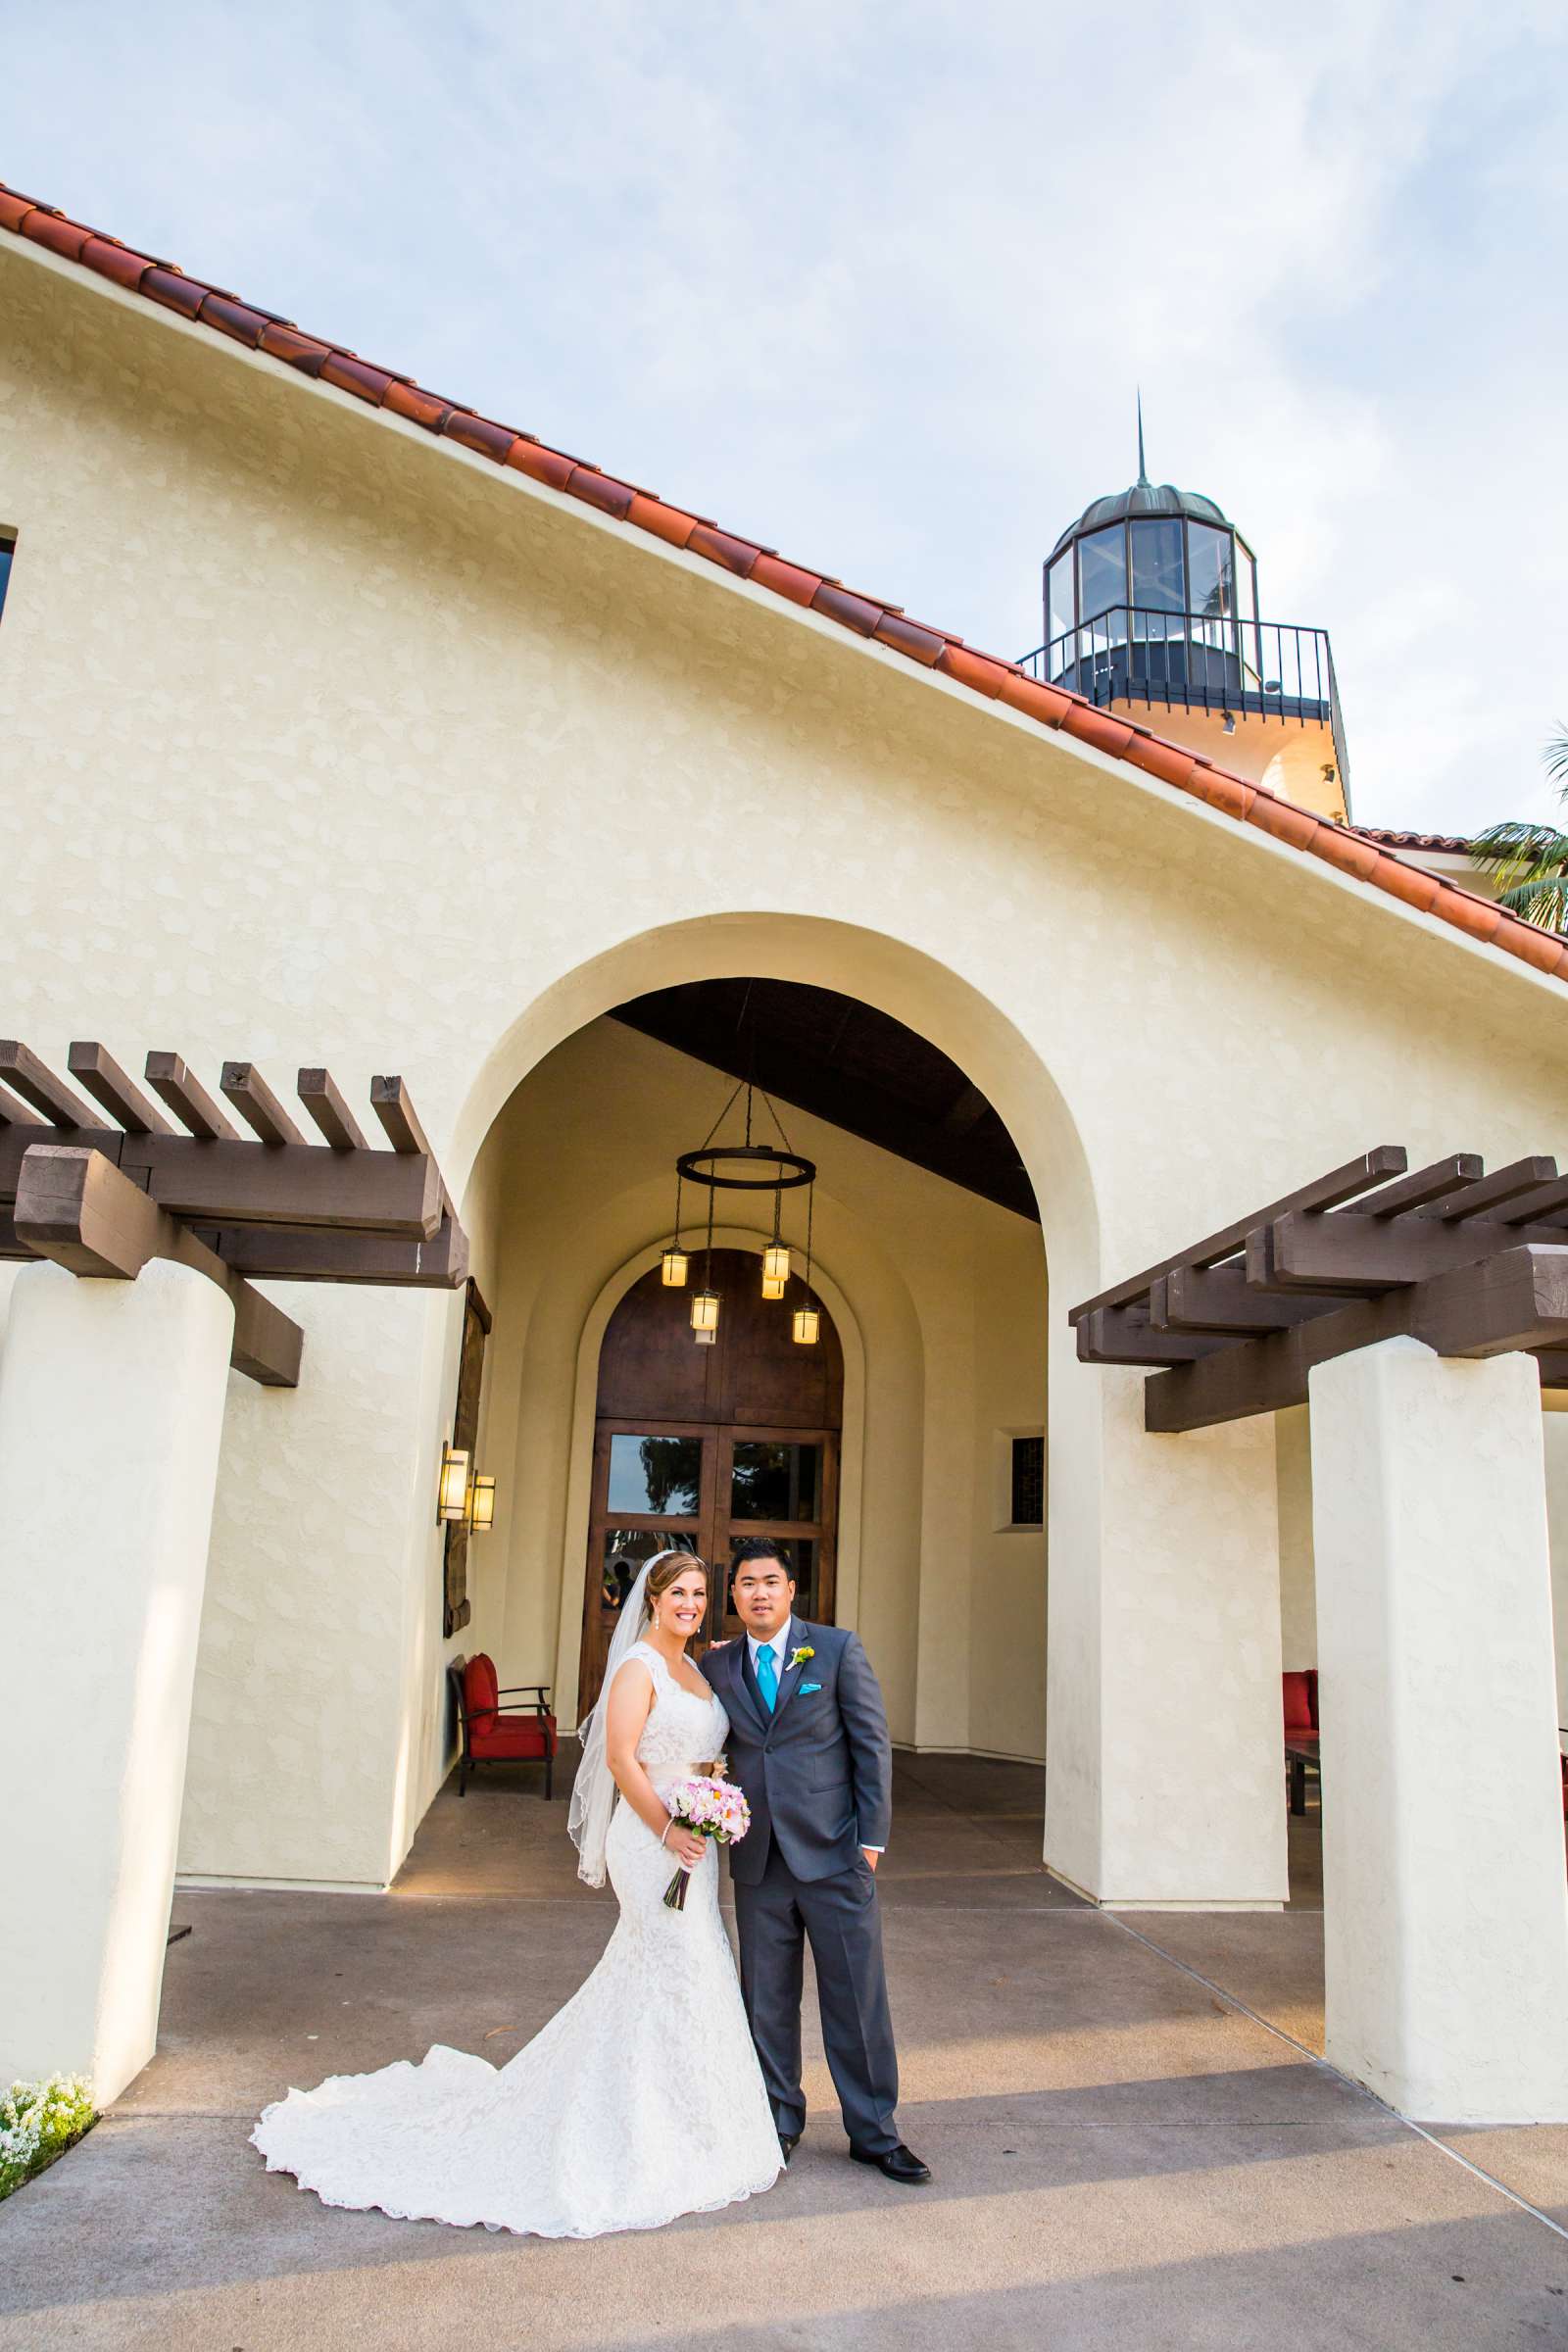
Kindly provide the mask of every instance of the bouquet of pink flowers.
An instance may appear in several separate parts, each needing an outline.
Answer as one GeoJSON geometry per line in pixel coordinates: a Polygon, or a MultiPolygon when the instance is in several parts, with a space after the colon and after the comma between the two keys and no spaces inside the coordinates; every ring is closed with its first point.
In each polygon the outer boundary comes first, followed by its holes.
{"type": "MultiPolygon", "coordinates": [[[[715,1775],[691,1777],[668,1785],[661,1793],[674,1821],[692,1834],[726,1845],[746,1836],[751,1820],[749,1803],[741,1788],[715,1775]]],[[[689,1880],[685,1866],[678,1867],[662,1901],[667,1908],[684,1910],[689,1880]]]]}

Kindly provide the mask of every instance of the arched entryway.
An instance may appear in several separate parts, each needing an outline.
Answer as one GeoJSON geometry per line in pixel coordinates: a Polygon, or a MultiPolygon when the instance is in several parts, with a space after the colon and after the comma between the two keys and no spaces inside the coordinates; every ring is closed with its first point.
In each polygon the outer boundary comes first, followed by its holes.
{"type": "MultiPolygon", "coordinates": [[[[493,1467],[506,1502],[472,1639],[499,1651],[509,1681],[554,1670],[564,1721],[576,1709],[589,1496],[594,1390],[577,1350],[594,1303],[617,1271],[669,1236],[671,1154],[708,1130],[717,1109],[706,1043],[659,1040],[684,1063],[635,1061],[606,1043],[617,1012],[662,992],[757,979],[832,994],[887,1017],[939,1051],[1005,1126],[1039,1207],[1040,1225],[969,1235],[897,1151],[871,1168],[857,1138],[794,1137],[822,1166],[816,1242],[849,1289],[864,1348],[866,1408],[854,1626],[877,1661],[896,1740],[916,1748],[1038,1754],[1042,1725],[1049,1756],[1047,1855],[1068,1882],[1115,1902],[1269,1903],[1286,1891],[1277,1748],[1278,1533],[1271,1432],[1175,1452],[1143,1433],[1126,1387],[1083,1379],[1070,1330],[1044,1294],[1090,1296],[1102,1281],[1102,1216],[1122,1236],[1151,1222],[1133,1191],[1140,1107],[1109,1097],[1083,1060],[1081,971],[1066,962],[1058,992],[1022,989],[1015,926],[960,939],[945,910],[925,927],[943,956],[833,914],[709,907],[606,944],[535,990],[477,1068],[453,1130],[452,1159],[475,1248],[496,1257],[498,1305],[517,1361],[496,1360],[493,1467]],[[1003,1471],[1012,1440],[1046,1429],[1046,1529],[1020,1530],[1008,1509],[1003,1471]],[[1173,1816],[1155,1797],[1167,1752],[1204,1799],[1173,1816]],[[1093,1109],[1103,1183],[1092,1173],[1075,1108],[1093,1109]],[[1246,1698],[1240,1710],[1203,1703],[1218,1689],[1246,1698]]],[[[955,1087],[940,1123],[960,1134],[974,1100],[955,1087]]],[[[413,1763],[439,1777],[436,1709],[413,1763]]],[[[849,1071],[840,1117],[824,1099],[817,1119],[848,1122],[863,1081],[849,1071]]],[[[1031,951],[1057,953],[1048,929],[1036,928],[1031,951]]]]}
{"type": "Polygon", "coordinates": [[[597,1694],[619,1609],[643,1560],[669,1544],[689,1548],[714,1565],[707,1639],[735,1633],[723,1571],[739,1537],[761,1534],[778,1541],[797,1576],[799,1612],[820,1622],[834,1622],[839,1449],[843,1418],[843,1349],[830,1314],[822,1307],[815,1344],[794,1342],[792,1302],[763,1299],[757,1253],[722,1248],[711,1252],[710,1282],[724,1301],[713,1345],[695,1344],[684,1291],[665,1288],[656,1266],[631,1288],[612,1314],[600,1348],[591,1510],[584,1581],[578,1705],[586,1709],[597,1694]]]}

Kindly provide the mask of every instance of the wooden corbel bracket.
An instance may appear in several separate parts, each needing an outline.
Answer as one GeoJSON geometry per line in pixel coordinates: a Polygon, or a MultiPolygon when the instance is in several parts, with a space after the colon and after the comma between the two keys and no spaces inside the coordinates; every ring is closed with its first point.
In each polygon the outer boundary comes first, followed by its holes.
{"type": "Polygon", "coordinates": [[[19,1243],[84,1279],[133,1280],[152,1258],[167,1258],[204,1274],[231,1298],[235,1319],[232,1366],[264,1386],[298,1387],[303,1342],[302,1330],[95,1148],[38,1143],[26,1148],[19,1172],[13,1223],[19,1243]]]}

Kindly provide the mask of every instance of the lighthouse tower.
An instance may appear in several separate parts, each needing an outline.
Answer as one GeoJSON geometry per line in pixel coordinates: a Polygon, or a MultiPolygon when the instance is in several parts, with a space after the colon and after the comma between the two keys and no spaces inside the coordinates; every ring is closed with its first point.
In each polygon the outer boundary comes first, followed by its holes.
{"type": "Polygon", "coordinates": [[[1137,482],[1120,493],[1096,499],[1061,536],[1044,565],[1045,644],[1027,660],[1032,674],[1078,692],[1098,705],[1155,725],[1159,733],[1338,822],[1348,814],[1348,782],[1343,725],[1327,630],[1261,618],[1256,563],[1251,547],[1212,499],[1148,479],[1140,405],[1137,482]]]}

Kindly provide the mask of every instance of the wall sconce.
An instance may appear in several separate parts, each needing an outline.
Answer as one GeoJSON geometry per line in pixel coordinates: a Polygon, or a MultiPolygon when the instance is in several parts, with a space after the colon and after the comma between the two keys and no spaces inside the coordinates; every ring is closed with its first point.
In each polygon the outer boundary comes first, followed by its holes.
{"type": "Polygon", "coordinates": [[[467,1515],[467,1498],[470,1457],[466,1450],[455,1448],[444,1440],[441,1466],[438,1480],[437,1524],[462,1523],[467,1515]]]}
{"type": "Polygon", "coordinates": [[[686,1252],[672,1248],[663,1252],[661,1263],[662,1287],[685,1287],[688,1278],[689,1260],[686,1252]]]}
{"type": "Polygon", "coordinates": [[[775,1241],[762,1253],[763,1296],[769,1298],[782,1298],[791,1270],[791,1253],[789,1248],[775,1241]]]}
{"type": "Polygon", "coordinates": [[[797,1345],[815,1345],[819,1340],[820,1311],[812,1305],[796,1309],[793,1319],[793,1340],[797,1345]]]}
{"type": "Polygon", "coordinates": [[[494,1477],[475,1474],[472,1480],[468,1499],[468,1520],[471,1534],[490,1533],[493,1529],[496,1495],[496,1481],[494,1477]]]}
{"type": "Polygon", "coordinates": [[[1222,732],[1228,736],[1234,736],[1236,729],[1235,714],[1226,709],[1222,714],[1222,732]]]}
{"type": "Polygon", "coordinates": [[[690,1319],[693,1330],[700,1336],[716,1334],[720,1302],[719,1296],[706,1289],[692,1296],[690,1319]]]}

